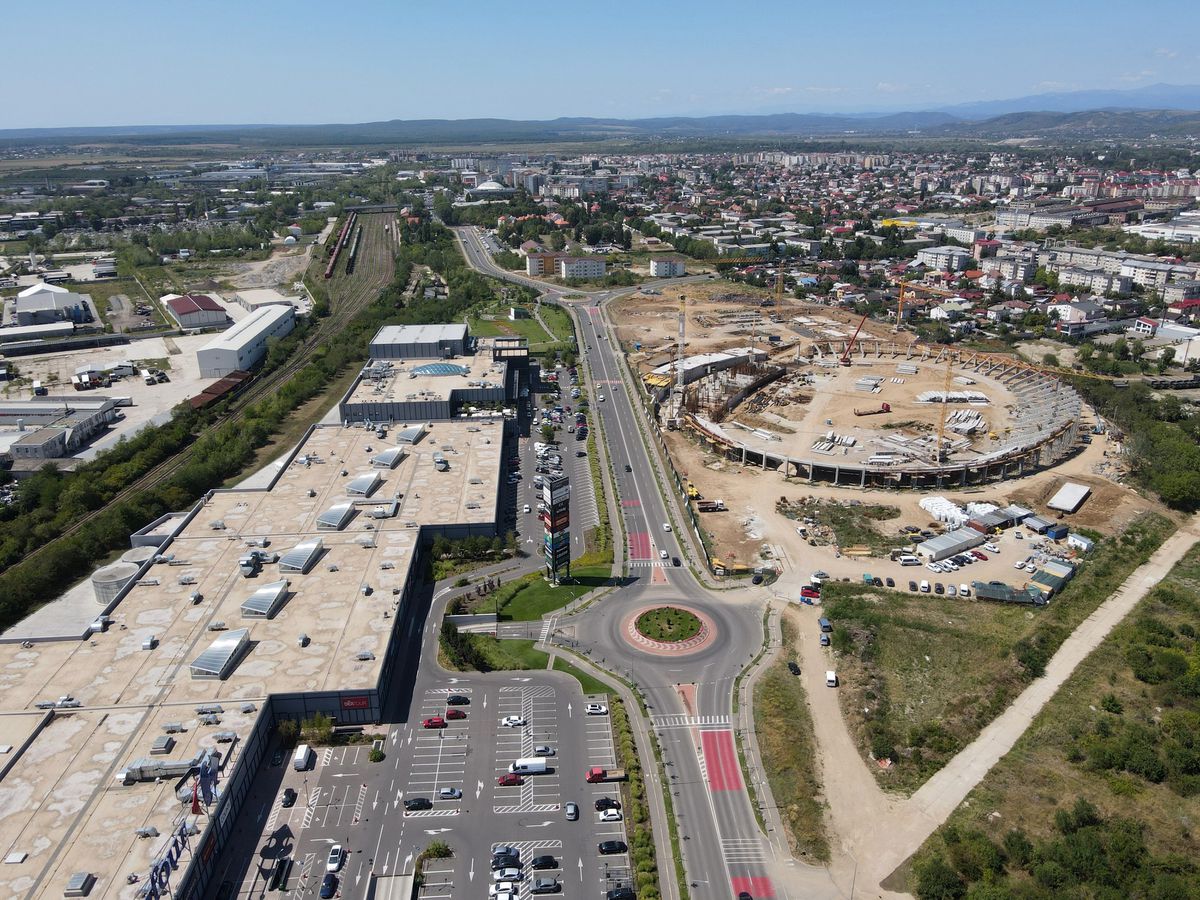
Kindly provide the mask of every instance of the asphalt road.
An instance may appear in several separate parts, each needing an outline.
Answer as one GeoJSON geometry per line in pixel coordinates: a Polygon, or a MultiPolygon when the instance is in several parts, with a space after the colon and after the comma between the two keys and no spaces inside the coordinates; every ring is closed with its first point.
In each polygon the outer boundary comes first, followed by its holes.
{"type": "MultiPolygon", "coordinates": [[[[663,528],[671,521],[638,422],[642,407],[628,394],[606,326],[605,303],[631,289],[585,292],[581,301],[564,301],[568,290],[501,269],[493,263],[475,228],[455,230],[471,266],[497,277],[532,286],[562,302],[575,305],[579,314],[581,351],[591,370],[593,393],[592,414],[599,417],[613,469],[627,548],[629,579],[623,588],[582,612],[556,621],[557,636],[638,685],[646,699],[663,753],[683,844],[691,895],[726,899],[745,890],[757,899],[788,895],[797,882],[776,877],[791,861],[779,859],[759,829],[742,776],[733,728],[732,701],[735,678],[762,646],[764,598],[754,591],[723,592],[719,598],[697,581],[688,568],[673,566],[673,558],[684,558],[676,534],[663,528]],[[715,626],[718,638],[706,648],[685,656],[656,656],[633,645],[622,632],[639,609],[662,603],[677,603],[705,614],[715,626]]],[[[802,881],[806,893],[833,894],[826,872],[818,868],[802,881]]]]}

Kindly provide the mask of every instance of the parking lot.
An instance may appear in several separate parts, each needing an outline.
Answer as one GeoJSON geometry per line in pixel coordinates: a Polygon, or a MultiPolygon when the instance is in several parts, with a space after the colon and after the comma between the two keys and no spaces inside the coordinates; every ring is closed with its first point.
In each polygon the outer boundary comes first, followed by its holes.
{"type": "Polygon", "coordinates": [[[616,756],[608,714],[587,715],[588,702],[608,703],[607,697],[584,697],[574,679],[532,672],[484,679],[455,679],[453,684],[427,684],[415,693],[408,723],[383,727],[385,760],[369,763],[370,743],[317,749],[312,770],[295,771],[289,749],[264,764],[260,798],[248,800],[243,817],[247,852],[256,849],[232,896],[260,898],[268,890],[280,859],[291,859],[279,896],[315,897],[325,876],[330,849],[339,844],[345,851],[336,874],[342,896],[365,894],[370,876],[410,872],[417,854],[439,839],[454,850],[450,858],[428,860],[419,896],[428,900],[485,899],[492,884],[492,848],[500,843],[520,850],[521,869],[512,900],[528,900],[535,892],[594,898],[632,881],[627,853],[599,854],[602,841],[627,841],[623,820],[602,821],[595,801],[608,797],[622,804],[620,782],[586,784],[585,771],[593,765],[612,770],[616,756]],[[501,785],[513,762],[544,758],[546,771],[520,773],[520,783],[501,785]],[[284,791],[295,791],[294,806],[284,806],[284,791]],[[577,804],[578,819],[568,818],[567,804],[577,804]],[[532,868],[534,857],[553,857],[532,868]]]}

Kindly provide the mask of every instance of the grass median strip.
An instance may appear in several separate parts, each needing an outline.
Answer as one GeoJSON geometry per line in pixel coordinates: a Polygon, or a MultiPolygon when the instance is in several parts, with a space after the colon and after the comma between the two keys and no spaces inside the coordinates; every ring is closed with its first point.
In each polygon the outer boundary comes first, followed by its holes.
{"type": "Polygon", "coordinates": [[[575,666],[560,656],[556,656],[553,665],[554,670],[564,672],[575,678],[579,683],[584,694],[607,694],[611,691],[608,686],[591,675],[575,666]]]}
{"type": "MultiPolygon", "coordinates": [[[[793,852],[806,860],[829,861],[829,846],[825,826],[812,725],[804,689],[799,679],[786,668],[792,654],[784,652],[768,668],[754,686],[754,725],[763,766],[793,852]]],[[[797,638],[795,627],[785,617],[782,623],[784,648],[793,646],[797,638]]]]}

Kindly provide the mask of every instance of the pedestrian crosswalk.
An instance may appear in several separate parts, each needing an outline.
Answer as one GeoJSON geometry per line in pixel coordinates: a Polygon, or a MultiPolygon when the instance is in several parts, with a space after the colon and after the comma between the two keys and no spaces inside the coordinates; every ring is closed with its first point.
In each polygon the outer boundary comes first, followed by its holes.
{"type": "Polygon", "coordinates": [[[652,725],[657,729],[675,728],[714,727],[726,728],[730,727],[731,717],[727,715],[706,715],[698,716],[676,715],[659,715],[651,717],[652,725]]]}
{"type": "Polygon", "coordinates": [[[632,568],[641,567],[651,568],[660,567],[669,567],[669,561],[658,559],[630,559],[627,564],[632,568]]]}
{"type": "Polygon", "coordinates": [[[767,859],[761,838],[756,837],[751,838],[721,838],[721,845],[722,853],[727,863],[732,864],[759,864],[766,863],[767,859]]]}

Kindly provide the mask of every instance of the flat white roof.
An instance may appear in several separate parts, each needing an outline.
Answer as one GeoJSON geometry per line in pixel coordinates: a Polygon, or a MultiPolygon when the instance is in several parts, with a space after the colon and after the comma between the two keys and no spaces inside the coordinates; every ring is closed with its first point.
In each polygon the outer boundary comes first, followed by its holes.
{"type": "Polygon", "coordinates": [[[417,344],[453,340],[466,340],[468,326],[464,323],[411,325],[397,326],[384,326],[376,333],[371,343],[417,344]]]}
{"type": "Polygon", "coordinates": [[[1068,482],[1061,488],[1047,504],[1049,508],[1065,512],[1072,513],[1076,511],[1090,493],[1090,488],[1084,485],[1068,482]]]}
{"type": "Polygon", "coordinates": [[[271,327],[281,319],[295,316],[292,306],[270,305],[257,309],[243,320],[237,323],[200,348],[197,352],[218,349],[237,350],[249,340],[271,327]]]}

